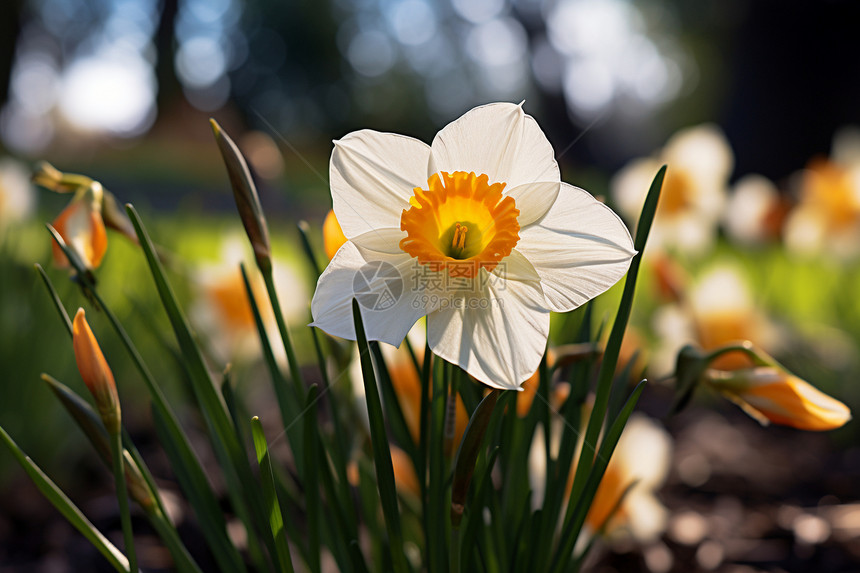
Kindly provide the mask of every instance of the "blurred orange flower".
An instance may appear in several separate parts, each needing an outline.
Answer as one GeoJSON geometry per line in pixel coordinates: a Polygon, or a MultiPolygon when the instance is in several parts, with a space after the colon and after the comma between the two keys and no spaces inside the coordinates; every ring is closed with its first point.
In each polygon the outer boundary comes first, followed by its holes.
{"type": "Polygon", "coordinates": [[[800,175],[800,202],[788,219],[785,231],[786,246],[795,252],[806,254],[828,253],[844,259],[860,256],[860,131],[843,130],[835,136],[831,158],[814,158],[800,175]]]}
{"type": "MultiPolygon", "coordinates": [[[[251,359],[260,355],[260,345],[258,332],[239,266],[242,261],[248,259],[247,241],[239,235],[232,235],[222,243],[219,262],[199,265],[192,275],[199,294],[194,300],[189,311],[193,323],[204,333],[216,356],[221,360],[251,359]]],[[[306,279],[291,261],[277,256],[271,262],[285,321],[290,325],[306,319],[308,310],[307,301],[309,294],[306,279]]],[[[259,307],[260,314],[277,359],[283,362],[286,358],[281,344],[277,343],[279,336],[263,278],[255,267],[246,267],[252,293],[259,307]]]]}

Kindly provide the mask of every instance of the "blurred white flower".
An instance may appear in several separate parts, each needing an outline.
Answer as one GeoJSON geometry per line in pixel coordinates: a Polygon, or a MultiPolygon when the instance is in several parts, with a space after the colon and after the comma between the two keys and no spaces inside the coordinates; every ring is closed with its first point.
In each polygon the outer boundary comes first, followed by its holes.
{"type": "Polygon", "coordinates": [[[756,245],[779,238],[788,210],[788,202],[782,198],[776,186],[768,178],[755,174],[751,174],[743,177],[736,183],[727,203],[723,218],[724,227],[728,236],[735,241],[744,245],[756,245]]]}
{"type": "MultiPolygon", "coordinates": [[[[223,243],[219,262],[202,264],[195,270],[194,281],[197,288],[197,295],[189,310],[192,321],[209,342],[216,357],[225,362],[238,359],[250,360],[259,356],[261,350],[257,329],[240,270],[239,263],[253,259],[247,256],[246,239],[237,235],[229,238],[223,243]]],[[[286,324],[307,321],[310,290],[304,277],[293,264],[275,257],[273,261],[274,279],[286,324]]],[[[285,363],[286,359],[263,279],[253,264],[246,264],[249,281],[274,352],[279,362],[285,363]]]]}
{"type": "Polygon", "coordinates": [[[22,220],[29,216],[35,208],[36,198],[34,190],[30,182],[29,172],[23,164],[9,157],[1,157],[0,162],[0,232],[9,223],[22,220]]]}
{"type": "Polygon", "coordinates": [[[830,159],[813,159],[799,175],[799,203],[786,222],[785,237],[786,246],[793,252],[805,255],[826,254],[839,259],[851,259],[860,255],[860,133],[855,129],[847,129],[836,134],[830,159]]]}
{"type": "Polygon", "coordinates": [[[663,250],[673,250],[693,255],[702,254],[712,246],[726,197],[728,180],[733,168],[734,160],[732,151],[722,131],[716,125],[706,124],[681,130],[671,137],[664,148],[653,157],[634,160],[617,173],[611,182],[612,197],[628,224],[634,224],[638,219],[651,182],[662,164],[668,166],[655,219],[648,241],[650,254],[663,250]]]}
{"type": "MultiPolygon", "coordinates": [[[[578,541],[578,546],[582,546],[583,541],[602,531],[610,540],[626,538],[644,544],[654,542],[666,528],[667,511],[655,494],[666,480],[672,456],[672,440],[667,431],[655,421],[637,412],[630,418],[618,443],[587,515],[583,535],[578,541]]],[[[535,433],[529,457],[529,478],[533,493],[532,504],[537,507],[543,504],[546,466],[544,435],[540,426],[535,433]]],[[[551,455],[557,456],[559,443],[552,443],[550,449],[551,455]]],[[[559,437],[562,427],[554,427],[553,437],[559,437]]],[[[566,496],[569,496],[573,481],[568,481],[566,496]]],[[[556,415],[553,424],[562,424],[556,415]]],[[[583,447],[580,441],[577,451],[583,447]]],[[[578,459],[579,450],[573,459],[578,459]]],[[[576,470],[573,466],[570,475],[576,470]]]]}

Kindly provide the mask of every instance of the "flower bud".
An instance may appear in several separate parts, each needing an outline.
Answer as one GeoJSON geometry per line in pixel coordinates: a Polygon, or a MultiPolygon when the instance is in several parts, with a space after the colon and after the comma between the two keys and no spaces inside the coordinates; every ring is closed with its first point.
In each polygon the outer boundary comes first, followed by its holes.
{"type": "Polygon", "coordinates": [[[271,256],[268,229],[257,191],[246,162],[238,147],[213,118],[210,122],[218,146],[227,170],[239,214],[255,255],[257,264],[263,274],[270,274],[272,269],[271,256]]]}
{"type": "Polygon", "coordinates": [[[833,429],[841,427],[851,419],[850,410],[845,404],[823,393],[805,381],[776,366],[761,366],[735,371],[707,370],[703,381],[740,406],[744,411],[763,425],[771,423],[793,427],[804,430],[820,431],[833,429]]]}
{"type": "MultiPolygon", "coordinates": [[[[107,248],[107,236],[104,221],[102,217],[102,205],[104,192],[100,183],[93,181],[87,186],[79,189],[70,203],[51,224],[64,240],[67,246],[75,250],[84,265],[89,269],[95,269],[100,265],[107,248]]],[[[67,268],[71,265],[60,247],[54,242],[52,251],[55,264],[60,268],[67,268]]]]}
{"type": "Polygon", "coordinates": [[[123,235],[135,244],[139,244],[137,236],[132,223],[125,212],[119,205],[114,195],[108,191],[104,190],[102,205],[102,216],[105,227],[115,230],[123,235]]]}
{"type": "Polygon", "coordinates": [[[97,409],[107,430],[111,434],[118,434],[121,429],[121,414],[119,400],[113,375],[95,338],[86,320],[84,310],[79,307],[73,322],[73,346],[78,369],[83,380],[94,397],[97,409]]]}

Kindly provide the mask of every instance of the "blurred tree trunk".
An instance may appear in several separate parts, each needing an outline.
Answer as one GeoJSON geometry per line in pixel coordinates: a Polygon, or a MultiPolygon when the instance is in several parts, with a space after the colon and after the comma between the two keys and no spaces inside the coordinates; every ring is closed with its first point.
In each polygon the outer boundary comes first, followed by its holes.
{"type": "Polygon", "coordinates": [[[14,59],[16,44],[21,28],[20,18],[23,11],[23,0],[5,0],[0,19],[0,105],[8,101],[12,66],[14,59]]]}
{"type": "Polygon", "coordinates": [[[159,23],[154,40],[157,56],[155,67],[155,73],[158,84],[156,103],[159,114],[166,109],[177,97],[181,97],[182,89],[176,74],[174,64],[176,41],[175,34],[176,20],[179,9],[179,0],[162,0],[159,23]]]}

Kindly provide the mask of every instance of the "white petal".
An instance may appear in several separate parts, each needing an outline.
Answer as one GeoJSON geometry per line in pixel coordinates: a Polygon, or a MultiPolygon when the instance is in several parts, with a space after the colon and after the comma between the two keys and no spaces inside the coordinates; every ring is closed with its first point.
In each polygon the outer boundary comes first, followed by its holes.
{"type": "Polygon", "coordinates": [[[526,257],[541,277],[541,285],[549,308],[556,312],[565,312],[573,309],[607,290],[625,274],[635,253],[629,232],[619,217],[609,208],[595,199],[584,190],[563,183],[556,202],[541,222],[522,230],[516,249],[526,257]]]}
{"type": "Polygon", "coordinates": [[[340,140],[336,141],[330,164],[330,181],[334,212],[348,240],[377,227],[399,227],[402,210],[409,207],[408,202],[415,187],[426,187],[430,147],[421,141],[400,135],[366,130],[361,130],[349,134],[340,140]]]}
{"type": "Polygon", "coordinates": [[[379,228],[367,232],[352,238],[351,242],[357,246],[364,256],[370,259],[375,258],[368,251],[393,255],[398,254],[403,254],[404,252],[399,245],[400,240],[407,237],[407,233],[397,228],[379,228]]]}
{"type": "Polygon", "coordinates": [[[513,197],[519,210],[518,223],[522,228],[534,223],[543,218],[556,201],[560,188],[560,182],[539,182],[520,185],[511,189],[506,195],[513,197]]]}
{"type": "Polygon", "coordinates": [[[348,241],[339,250],[319,279],[311,306],[315,326],[332,335],[352,340],[356,339],[352,313],[352,299],[356,297],[361,305],[362,316],[368,340],[376,340],[399,346],[412,325],[420,318],[433,311],[441,301],[438,295],[430,296],[422,283],[413,279],[416,263],[408,254],[390,255],[375,253],[368,261],[354,244],[348,241]]]}
{"type": "Polygon", "coordinates": [[[505,182],[508,190],[523,184],[541,181],[560,181],[560,175],[552,147],[535,120],[524,112],[520,106],[508,103],[496,103],[474,108],[441,130],[433,139],[429,175],[441,171],[463,171],[489,175],[490,183],[505,182]]]}
{"type": "Polygon", "coordinates": [[[537,272],[532,264],[520,253],[514,250],[511,254],[500,262],[493,271],[493,274],[505,280],[526,281],[532,281],[539,282],[541,277],[537,272]]]}
{"type": "Polygon", "coordinates": [[[479,296],[467,296],[455,299],[456,308],[446,306],[428,316],[428,341],[433,352],[448,361],[459,365],[471,375],[489,386],[502,389],[516,389],[536,371],[544,353],[549,331],[549,313],[545,308],[539,282],[492,280],[479,296]]]}

